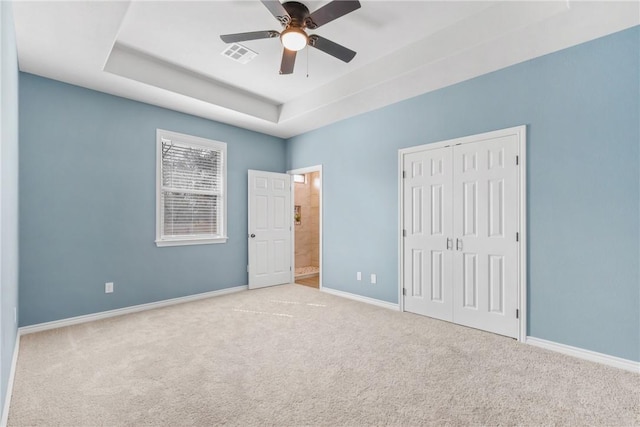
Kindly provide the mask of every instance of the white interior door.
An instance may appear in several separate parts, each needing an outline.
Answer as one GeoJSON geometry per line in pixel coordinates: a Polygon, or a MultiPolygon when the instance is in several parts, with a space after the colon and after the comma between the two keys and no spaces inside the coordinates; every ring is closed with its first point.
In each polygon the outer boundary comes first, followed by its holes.
{"type": "Polygon", "coordinates": [[[252,289],[291,282],[291,192],[290,175],[278,173],[248,170],[248,206],[249,210],[248,221],[248,230],[249,288],[252,289]]]}
{"type": "Polygon", "coordinates": [[[518,336],[518,255],[518,171],[516,157],[518,153],[518,139],[516,134],[453,147],[454,205],[454,234],[456,238],[456,247],[454,259],[454,322],[512,337],[518,336]]]}
{"type": "Polygon", "coordinates": [[[404,308],[408,311],[448,321],[453,321],[453,290],[452,285],[453,237],[452,193],[453,188],[452,153],[450,148],[428,150],[407,154],[404,158],[403,169],[405,173],[404,186],[404,258],[404,308]]]}

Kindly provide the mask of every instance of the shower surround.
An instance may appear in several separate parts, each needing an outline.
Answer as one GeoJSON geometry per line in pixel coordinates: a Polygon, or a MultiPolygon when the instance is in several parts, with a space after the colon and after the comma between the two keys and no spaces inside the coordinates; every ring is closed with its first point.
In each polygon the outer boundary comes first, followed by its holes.
{"type": "Polygon", "coordinates": [[[306,178],[305,183],[295,183],[294,198],[294,204],[300,207],[300,217],[295,226],[295,277],[299,277],[317,275],[319,270],[319,172],[313,172],[305,175],[306,178]]]}

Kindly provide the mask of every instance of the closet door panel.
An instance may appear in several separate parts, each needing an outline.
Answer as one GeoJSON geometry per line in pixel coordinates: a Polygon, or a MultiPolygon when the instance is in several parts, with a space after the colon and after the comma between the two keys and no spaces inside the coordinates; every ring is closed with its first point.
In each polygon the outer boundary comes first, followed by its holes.
{"type": "Polygon", "coordinates": [[[518,297],[518,243],[515,238],[518,227],[518,172],[516,162],[518,143],[517,136],[508,136],[454,146],[453,151],[453,177],[454,187],[453,210],[453,233],[456,238],[456,247],[453,263],[453,301],[453,322],[517,338],[518,328],[516,313],[518,297]]]}
{"type": "Polygon", "coordinates": [[[450,147],[440,149],[428,150],[405,155],[403,169],[406,175],[403,182],[404,224],[406,235],[403,239],[404,251],[404,307],[407,311],[451,321],[453,297],[452,288],[452,250],[447,248],[447,239],[451,239],[453,227],[452,222],[452,151],[450,147]]]}

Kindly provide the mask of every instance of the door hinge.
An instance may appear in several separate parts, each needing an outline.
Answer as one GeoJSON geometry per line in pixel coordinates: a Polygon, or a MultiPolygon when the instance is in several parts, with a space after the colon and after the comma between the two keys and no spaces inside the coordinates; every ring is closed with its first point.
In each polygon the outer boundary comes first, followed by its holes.
{"type": "Polygon", "coordinates": [[[249,273],[250,272],[249,269],[249,265],[247,265],[247,272],[249,273]]]}
{"type": "Polygon", "coordinates": [[[516,155],[516,165],[519,165],[519,157],[520,156],[516,155]]]}
{"type": "Polygon", "coordinates": [[[516,241],[519,242],[519,232],[516,232],[516,241]]]}
{"type": "Polygon", "coordinates": [[[406,171],[403,170],[402,173],[402,177],[403,179],[406,178],[406,171]]]}
{"type": "Polygon", "coordinates": [[[519,309],[516,309],[516,318],[519,319],[519,309]]]}
{"type": "Polygon", "coordinates": [[[406,288],[403,288],[402,291],[403,296],[406,296],[406,288]]]}
{"type": "Polygon", "coordinates": [[[292,271],[292,266],[290,266],[290,271],[292,271]]]}
{"type": "Polygon", "coordinates": [[[407,234],[406,229],[403,229],[402,232],[403,237],[406,237],[407,234]]]}

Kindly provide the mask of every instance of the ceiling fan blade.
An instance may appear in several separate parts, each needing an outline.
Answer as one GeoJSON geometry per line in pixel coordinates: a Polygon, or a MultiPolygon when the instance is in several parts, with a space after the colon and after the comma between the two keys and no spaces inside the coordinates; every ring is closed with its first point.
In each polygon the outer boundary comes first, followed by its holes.
{"type": "Polygon", "coordinates": [[[289,74],[293,73],[294,65],[297,52],[292,50],[284,49],[281,63],[280,74],[289,74]]]}
{"type": "Polygon", "coordinates": [[[279,0],[261,0],[262,4],[267,8],[274,17],[284,25],[286,25],[292,20],[288,13],[279,0]]]}
{"type": "Polygon", "coordinates": [[[351,12],[360,8],[362,4],[357,0],[334,0],[310,14],[309,18],[311,22],[306,24],[309,29],[315,29],[351,12]]]}
{"type": "Polygon", "coordinates": [[[345,47],[320,36],[316,35],[311,35],[309,38],[309,45],[341,60],[348,63],[356,56],[356,52],[349,49],[345,47]]]}
{"type": "Polygon", "coordinates": [[[279,33],[276,31],[266,30],[268,31],[261,31],[241,33],[222,35],[219,37],[226,43],[231,43],[252,40],[278,37],[279,33]]]}

